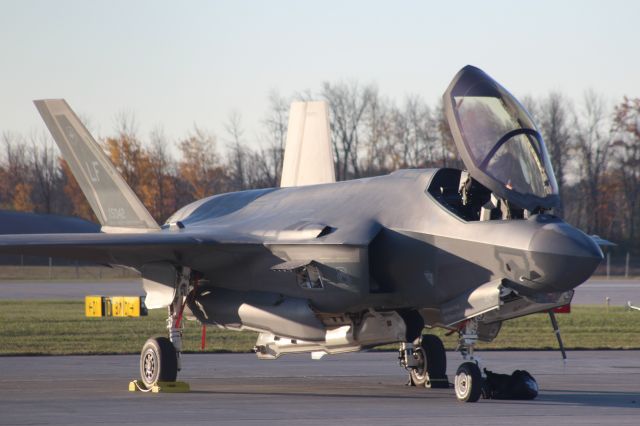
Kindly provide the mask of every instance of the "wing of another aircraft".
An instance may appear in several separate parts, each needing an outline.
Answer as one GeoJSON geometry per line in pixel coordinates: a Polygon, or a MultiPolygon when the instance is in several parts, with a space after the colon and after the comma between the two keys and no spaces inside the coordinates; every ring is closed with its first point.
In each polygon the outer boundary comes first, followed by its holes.
{"type": "Polygon", "coordinates": [[[64,99],[34,100],[36,106],[93,210],[103,227],[103,232],[139,232],[156,231],[160,228],[155,221],[103,152],[101,148],[66,102],[64,99]]]}
{"type": "Polygon", "coordinates": [[[100,226],[92,222],[72,216],[66,216],[50,214],[40,214],[28,212],[8,211],[0,211],[0,235],[15,234],[72,233],[96,233],[100,232],[100,226]]]}
{"type": "Polygon", "coordinates": [[[282,170],[281,187],[286,187],[332,183],[336,181],[330,135],[327,103],[323,101],[316,102],[292,102],[290,110],[287,137],[282,170]]]}

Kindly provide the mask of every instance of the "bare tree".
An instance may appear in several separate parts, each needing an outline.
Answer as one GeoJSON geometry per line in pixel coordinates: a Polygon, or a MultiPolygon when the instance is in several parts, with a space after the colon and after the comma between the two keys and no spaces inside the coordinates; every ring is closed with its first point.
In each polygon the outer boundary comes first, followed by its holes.
{"type": "Polygon", "coordinates": [[[364,118],[364,132],[363,136],[365,141],[362,145],[362,152],[361,156],[362,160],[361,174],[364,176],[373,176],[389,172],[394,167],[390,164],[392,159],[388,151],[391,144],[392,123],[391,116],[393,112],[393,107],[388,99],[383,98],[380,96],[372,96],[370,105],[364,118]]]}
{"type": "Polygon", "coordinates": [[[455,144],[444,110],[444,103],[440,100],[436,109],[436,113],[435,118],[438,136],[437,145],[440,152],[438,157],[437,165],[444,167],[451,167],[464,168],[464,166],[457,150],[455,144]]]}
{"type": "Polygon", "coordinates": [[[406,98],[403,112],[408,132],[404,150],[405,154],[404,167],[422,168],[434,164],[434,156],[437,128],[436,122],[433,117],[430,107],[418,95],[413,95],[406,98]]]}
{"type": "Polygon", "coordinates": [[[287,133],[289,106],[289,100],[281,96],[275,91],[271,91],[269,95],[269,107],[267,115],[263,122],[264,130],[261,139],[263,146],[259,151],[259,159],[254,158],[253,164],[255,177],[258,181],[264,182],[268,182],[268,186],[274,187],[279,185],[282,168],[287,133]]]}
{"type": "Polygon", "coordinates": [[[575,150],[581,176],[582,196],[582,202],[580,218],[584,218],[584,226],[588,232],[602,233],[603,227],[603,195],[600,191],[609,161],[610,146],[609,141],[609,132],[610,126],[608,121],[605,102],[601,96],[592,91],[587,91],[584,97],[582,108],[575,121],[575,150]]]}
{"type": "Polygon", "coordinates": [[[329,103],[332,138],[336,160],[337,180],[344,180],[351,177],[360,177],[358,158],[362,129],[365,113],[372,103],[373,99],[377,96],[377,89],[372,85],[361,87],[356,82],[331,84],[325,81],[322,87],[322,97],[329,103]]]}
{"type": "Polygon", "coordinates": [[[640,98],[629,99],[625,97],[623,101],[615,107],[614,114],[614,159],[615,169],[621,182],[622,190],[621,197],[624,201],[624,208],[618,209],[623,214],[625,231],[624,235],[632,244],[636,242],[636,236],[640,220],[640,98]]]}
{"type": "Polygon", "coordinates": [[[44,134],[41,133],[30,137],[30,167],[33,180],[33,198],[36,211],[48,214],[60,211],[59,202],[62,195],[62,172],[59,165],[57,149],[55,148],[52,140],[44,134]]]}
{"type": "Polygon", "coordinates": [[[229,167],[228,174],[232,188],[236,190],[242,190],[247,189],[246,166],[246,158],[248,154],[242,143],[242,138],[244,133],[241,122],[241,116],[236,110],[229,114],[228,121],[223,125],[228,136],[229,167]]]}
{"type": "MultiPolygon", "coordinates": [[[[570,158],[570,151],[572,144],[570,124],[570,120],[573,113],[571,105],[567,99],[559,92],[552,92],[540,102],[539,126],[549,152],[550,160],[555,173],[561,198],[562,200],[565,190],[567,169],[570,158]]],[[[562,205],[555,212],[562,217],[562,205]]]]}

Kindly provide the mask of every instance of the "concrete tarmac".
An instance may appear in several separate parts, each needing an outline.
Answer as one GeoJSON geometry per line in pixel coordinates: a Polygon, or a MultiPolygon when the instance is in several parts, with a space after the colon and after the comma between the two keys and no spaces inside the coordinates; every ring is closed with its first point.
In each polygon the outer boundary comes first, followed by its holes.
{"type": "MultiPolygon", "coordinates": [[[[595,351],[569,352],[568,363],[564,366],[558,352],[479,352],[485,366],[495,372],[506,372],[525,368],[535,376],[540,386],[540,396],[534,401],[481,400],[474,404],[457,403],[452,389],[422,389],[405,386],[406,374],[397,365],[397,356],[394,352],[345,354],[312,361],[308,355],[289,355],[275,361],[259,361],[253,354],[186,354],[180,379],[190,382],[192,392],[185,394],[155,394],[131,393],[126,390],[128,381],[137,376],[138,356],[6,357],[0,359],[0,425],[30,425],[45,424],[64,425],[111,424],[198,425],[209,424],[232,425],[397,425],[420,424],[473,425],[640,425],[640,351],[595,351]]],[[[462,360],[457,353],[449,353],[449,380],[462,360]]]]}
{"type": "Polygon", "coordinates": [[[19,300],[82,300],[87,295],[116,296],[136,296],[145,294],[140,279],[133,279],[129,280],[98,280],[90,281],[86,280],[70,281],[38,281],[22,280],[0,281],[0,300],[4,299],[19,300]]]}
{"type": "Polygon", "coordinates": [[[610,297],[610,306],[621,306],[626,305],[629,300],[635,305],[640,305],[640,280],[636,279],[613,278],[609,279],[605,277],[595,277],[576,288],[576,292],[573,300],[573,304],[580,305],[605,305],[607,297],[610,297]]]}
{"type": "MultiPolygon", "coordinates": [[[[0,299],[36,300],[81,300],[87,295],[102,295],[106,296],[123,295],[144,295],[141,280],[88,281],[72,281],[68,282],[60,281],[8,281],[0,282],[0,299]]],[[[640,305],[640,279],[608,279],[596,276],[577,288],[573,303],[580,305],[604,305],[606,297],[610,297],[611,306],[621,306],[626,305],[627,301],[632,301],[635,305],[640,305]]]]}

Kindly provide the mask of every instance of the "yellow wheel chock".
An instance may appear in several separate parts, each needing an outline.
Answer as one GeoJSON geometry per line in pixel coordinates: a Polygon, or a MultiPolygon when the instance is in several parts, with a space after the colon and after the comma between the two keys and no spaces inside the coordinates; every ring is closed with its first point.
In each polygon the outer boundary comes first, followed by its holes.
{"type": "Polygon", "coordinates": [[[156,382],[152,387],[148,388],[142,383],[137,380],[134,380],[129,383],[128,391],[132,392],[136,392],[167,393],[185,393],[190,392],[190,387],[188,383],[179,381],[173,382],[161,382],[163,381],[156,382]]]}

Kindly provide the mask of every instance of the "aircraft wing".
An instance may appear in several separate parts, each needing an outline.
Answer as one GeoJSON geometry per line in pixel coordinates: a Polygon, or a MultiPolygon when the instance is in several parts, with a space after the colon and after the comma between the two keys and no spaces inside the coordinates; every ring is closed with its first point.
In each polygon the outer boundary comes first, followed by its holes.
{"type": "MultiPolygon", "coordinates": [[[[232,252],[263,251],[267,250],[260,242],[242,241],[232,242],[232,238],[225,238],[225,242],[211,236],[211,233],[158,232],[145,234],[135,233],[109,234],[105,233],[4,235],[0,236],[0,253],[58,257],[88,261],[98,263],[119,264],[131,266],[137,266],[152,262],[168,262],[189,265],[206,255],[215,252],[234,251],[232,252]]],[[[220,261],[224,261],[225,256],[216,256],[220,261]]]]}

